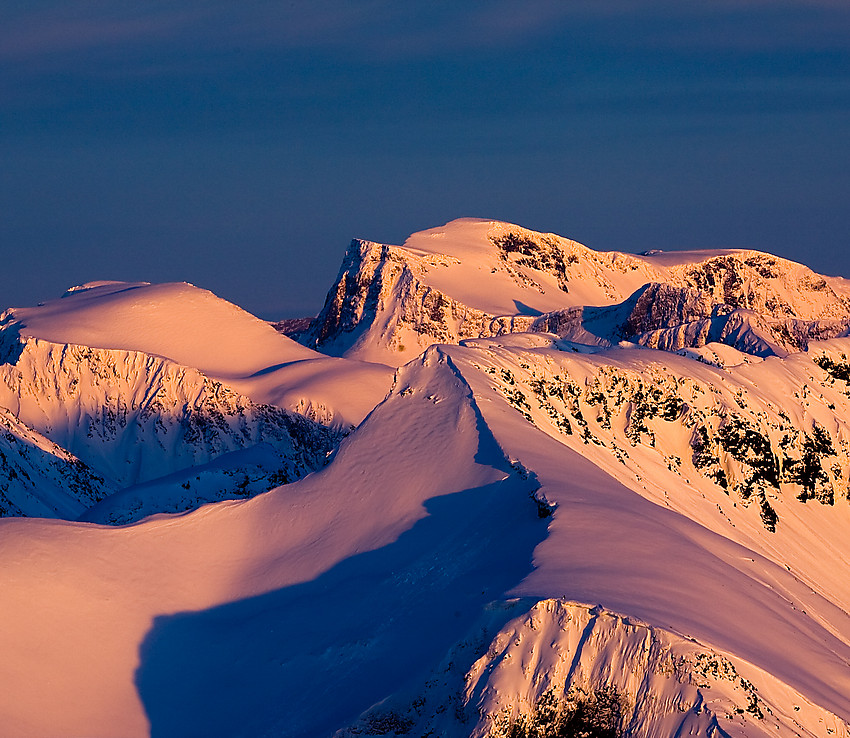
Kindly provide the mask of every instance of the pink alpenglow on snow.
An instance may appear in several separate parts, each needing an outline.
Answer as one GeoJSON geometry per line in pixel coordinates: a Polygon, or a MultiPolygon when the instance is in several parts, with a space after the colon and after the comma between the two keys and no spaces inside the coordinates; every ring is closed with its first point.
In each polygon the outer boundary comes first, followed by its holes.
{"type": "Polygon", "coordinates": [[[850,291],[847,283],[770,254],[739,250],[636,254],[595,251],[571,240],[502,222],[464,219],[413,235],[400,246],[354,240],[319,315],[290,336],[209,292],[187,284],[91,283],[37,307],[10,309],[0,321],[0,718],[4,736],[323,736],[434,735],[497,738],[544,733],[553,717],[609,722],[607,736],[850,736],[850,291]]]}

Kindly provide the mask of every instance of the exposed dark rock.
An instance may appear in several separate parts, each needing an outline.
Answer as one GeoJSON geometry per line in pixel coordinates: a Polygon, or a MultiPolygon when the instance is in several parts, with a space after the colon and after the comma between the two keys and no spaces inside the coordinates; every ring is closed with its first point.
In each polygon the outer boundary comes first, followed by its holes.
{"type": "Polygon", "coordinates": [[[301,318],[285,319],[271,323],[271,325],[276,331],[293,339],[298,340],[303,335],[308,333],[314,325],[316,318],[303,317],[301,318]]]}
{"type": "Polygon", "coordinates": [[[545,237],[535,238],[514,232],[510,232],[503,235],[491,237],[492,241],[497,248],[503,261],[511,261],[516,264],[552,274],[556,277],[560,289],[565,293],[569,291],[567,284],[569,280],[567,269],[568,265],[578,263],[579,259],[575,254],[565,254],[561,247],[553,240],[545,237]]]}

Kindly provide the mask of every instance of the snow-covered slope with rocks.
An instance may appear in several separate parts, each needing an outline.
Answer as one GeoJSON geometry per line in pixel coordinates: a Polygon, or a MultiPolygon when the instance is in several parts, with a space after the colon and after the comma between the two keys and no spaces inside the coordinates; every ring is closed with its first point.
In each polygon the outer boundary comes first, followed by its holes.
{"type": "Polygon", "coordinates": [[[59,508],[63,463],[86,473],[93,495],[81,522],[24,518],[0,519],[0,722],[9,736],[455,736],[531,738],[567,721],[619,736],[850,736],[850,348],[847,282],[750,250],[638,255],[595,252],[568,240],[502,223],[465,220],[412,236],[401,248],[354,241],[323,311],[300,339],[338,357],[316,356],[262,323],[189,286],[95,285],[42,307],[8,312],[0,336],[0,406],[5,408],[0,450],[28,473],[43,505],[59,508]],[[207,326],[183,346],[181,304],[211,304],[207,326]],[[158,331],[119,331],[138,299],[146,305],[140,327],[160,320],[158,331]],[[221,355],[208,350],[218,320],[226,322],[221,355]],[[37,448],[62,462],[24,465],[37,448]],[[301,464],[296,474],[273,478],[280,463],[301,464]],[[242,324],[258,349],[238,343],[242,324]]]}
{"type": "Polygon", "coordinates": [[[737,664],[700,642],[606,610],[559,599],[530,600],[514,599],[492,610],[472,635],[447,654],[438,671],[411,701],[395,697],[371,709],[352,725],[338,732],[338,738],[388,734],[463,736],[501,738],[518,735],[556,735],[557,720],[576,704],[606,708],[607,724],[583,727],[608,728],[608,732],[573,733],[579,735],[626,735],[644,738],[687,735],[736,737],[846,735],[846,726],[840,718],[812,703],[767,672],[738,660],[737,664]],[[515,617],[500,627],[506,613],[515,617]]]}
{"type": "Polygon", "coordinates": [[[68,451],[27,426],[5,408],[0,407],[0,507],[0,516],[19,515],[38,517],[59,517],[73,519],[115,490],[87,465],[68,451]]]}
{"type": "Polygon", "coordinates": [[[775,358],[725,369],[636,347],[582,355],[545,337],[528,335],[473,341],[463,348],[444,348],[448,363],[468,381],[486,425],[533,488],[543,515],[552,513],[547,537],[535,550],[533,571],[509,593],[534,602],[563,596],[639,620],[648,626],[637,639],[643,652],[634,655],[635,643],[601,648],[593,641],[610,638],[584,628],[562,633],[563,620],[494,635],[499,629],[476,630],[433,676],[417,689],[368,711],[352,731],[379,735],[367,727],[392,719],[409,726],[411,734],[494,735],[505,713],[529,712],[548,689],[567,696],[573,690],[618,689],[632,735],[846,735],[850,686],[850,577],[847,429],[846,342],[834,342],[794,361],[775,358]],[[694,661],[721,657],[735,668],[722,668],[729,682],[710,698],[694,689],[704,681],[694,661]],[[675,679],[648,658],[650,642],[679,643],[675,679]],[[475,668],[475,653],[490,666],[475,668]],[[742,687],[735,673],[756,688],[742,687]]]}
{"type": "MultiPolygon", "coordinates": [[[[54,344],[30,337],[19,344],[17,362],[0,365],[0,405],[11,410],[16,417],[95,468],[115,484],[125,486],[188,467],[209,462],[213,457],[265,441],[287,452],[290,478],[298,477],[321,461],[333,445],[333,434],[317,424],[273,406],[258,405],[219,382],[209,379],[194,369],[139,352],[54,344]]],[[[0,333],[0,339],[19,340],[0,333]]]]}
{"type": "Polygon", "coordinates": [[[725,302],[717,302],[710,292],[668,284],[650,283],[641,288],[625,301],[616,305],[599,307],[574,307],[547,313],[534,320],[529,327],[529,331],[554,333],[572,341],[599,346],[611,346],[623,341],[668,351],[700,348],[710,343],[723,343],[747,354],[760,357],[772,355],[785,356],[789,353],[805,349],[810,341],[844,336],[850,333],[850,319],[835,317],[806,320],[787,316],[792,306],[782,303],[772,305],[777,314],[746,308],[737,308],[725,302]]]}
{"type": "MultiPolygon", "coordinates": [[[[296,479],[322,466],[348,425],[335,420],[333,407],[319,404],[322,415],[310,405],[312,419],[275,405],[257,402],[193,366],[180,365],[166,355],[193,362],[203,368],[236,374],[269,367],[272,376],[283,366],[354,362],[317,358],[267,325],[207,292],[187,285],[131,285],[111,283],[72,291],[66,297],[32,309],[7,311],[0,327],[0,405],[31,437],[43,436],[37,453],[19,442],[13,448],[31,459],[27,468],[9,458],[2,470],[3,514],[34,514],[74,518],[105,497],[98,520],[123,523],[157,512],[188,510],[210,501],[250,495],[296,479]],[[178,474],[181,483],[159,487],[158,495],[113,494],[131,486],[178,474]],[[64,473],[73,499],[51,489],[46,480],[27,482],[34,474],[49,477],[64,473]],[[260,447],[266,449],[262,471],[241,451],[260,447]],[[196,470],[223,456],[230,462],[226,468],[219,461],[215,475],[196,470]],[[70,471],[80,478],[72,486],[70,471]]],[[[266,376],[258,378],[277,392],[298,392],[293,382],[282,387],[266,376]]],[[[382,397],[386,390],[372,383],[360,395],[382,397]]],[[[299,395],[296,404],[309,405],[310,395],[299,395]]],[[[357,418],[365,411],[346,400],[357,418]]],[[[389,370],[377,371],[381,384],[389,370]]],[[[354,374],[365,373],[355,362],[354,374]]]]}

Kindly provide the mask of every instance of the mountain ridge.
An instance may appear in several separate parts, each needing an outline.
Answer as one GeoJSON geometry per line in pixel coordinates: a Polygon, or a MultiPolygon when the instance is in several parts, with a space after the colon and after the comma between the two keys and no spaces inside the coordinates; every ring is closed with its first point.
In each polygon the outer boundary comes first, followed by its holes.
{"type": "Polygon", "coordinates": [[[0,518],[0,693],[0,720],[11,736],[273,735],[316,736],[440,735],[503,738],[561,711],[611,708],[623,719],[618,733],[634,736],[850,736],[850,334],[850,283],[761,252],[742,250],[633,254],[594,251],[571,240],[495,221],[464,219],[412,235],[401,247],[354,240],[320,315],[309,324],[285,324],[307,347],[208,292],[185,284],[89,283],[39,307],[9,310],[0,321],[0,421],[0,451],[13,473],[30,475],[20,494],[44,491],[39,514],[79,479],[81,519],[0,518]]]}
{"type": "MultiPolygon", "coordinates": [[[[301,324],[292,331],[301,343],[329,353],[397,365],[432,343],[456,343],[464,339],[543,329],[579,308],[612,306],[638,300],[649,283],[690,294],[691,314],[679,314],[675,326],[740,310],[749,310],[777,322],[795,320],[802,324],[800,342],[819,332],[823,321],[835,322],[834,335],[844,329],[850,320],[850,289],[845,279],[821,277],[802,265],[760,252],[747,250],[662,253],[643,255],[596,251],[553,234],[543,234],[506,223],[463,219],[412,236],[400,247],[354,239],[321,311],[306,331],[301,324]]],[[[636,333],[625,331],[617,340],[638,338],[636,333]]],[[[703,327],[697,331],[703,338],[709,331],[703,327]]]]}

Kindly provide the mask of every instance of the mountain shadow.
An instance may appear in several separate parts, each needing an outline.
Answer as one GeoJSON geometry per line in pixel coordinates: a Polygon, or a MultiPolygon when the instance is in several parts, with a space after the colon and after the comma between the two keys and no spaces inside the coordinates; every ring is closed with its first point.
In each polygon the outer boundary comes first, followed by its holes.
{"type": "Polygon", "coordinates": [[[528,497],[528,482],[511,475],[504,481],[428,500],[427,515],[388,546],[345,559],[316,579],[203,611],[157,617],[142,645],[136,683],[150,721],[152,736],[327,736],[388,695],[423,684],[451,646],[468,634],[488,603],[499,598],[530,571],[533,548],[546,536],[547,524],[538,518],[536,504],[528,497]]]}

